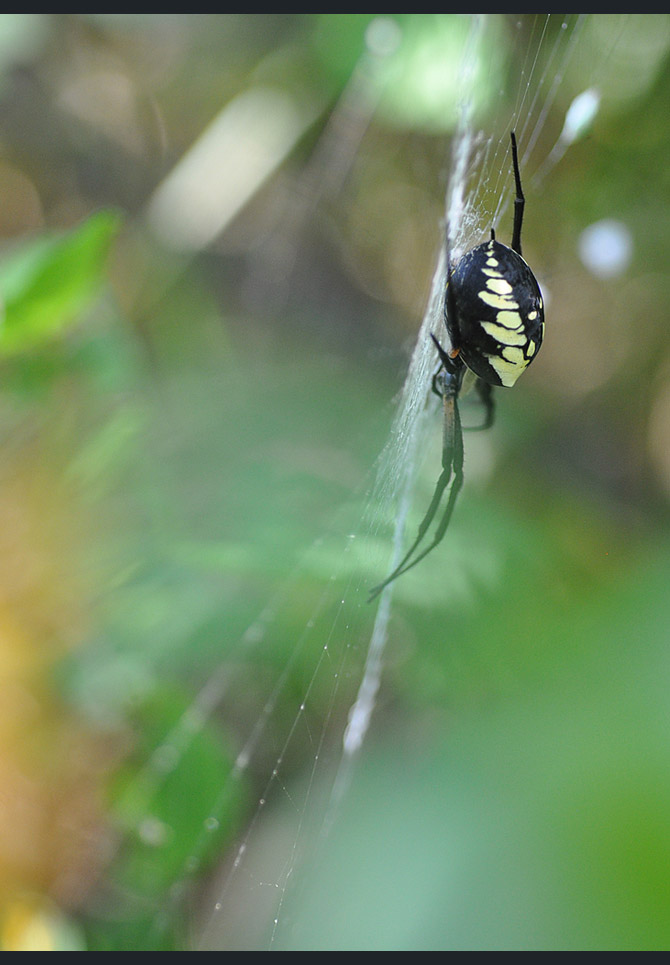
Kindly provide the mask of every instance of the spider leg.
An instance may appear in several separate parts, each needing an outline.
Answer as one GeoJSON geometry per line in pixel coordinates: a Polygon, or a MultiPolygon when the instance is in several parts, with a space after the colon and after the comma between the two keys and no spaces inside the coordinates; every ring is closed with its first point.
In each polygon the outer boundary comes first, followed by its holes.
{"type": "Polygon", "coordinates": [[[514,214],[513,231],[511,247],[515,251],[520,255],[522,254],[521,243],[521,232],[525,203],[525,199],[522,188],[518,161],[516,137],[514,132],[511,132],[512,155],[516,192],[516,196],[514,204],[514,214]]]}
{"type": "Polygon", "coordinates": [[[442,399],[443,395],[443,391],[438,380],[439,377],[442,372],[443,367],[441,363],[439,367],[434,374],[432,378],[431,385],[431,391],[442,399]]]}
{"type": "Polygon", "coordinates": [[[422,540],[435,515],[443,494],[451,478],[451,470],[444,469],[440,476],[429,508],[419,528],[416,539],[404,557],[393,572],[382,582],[370,591],[368,602],[372,602],[382,591],[386,586],[417,563],[427,552],[422,552],[417,558],[410,563],[408,561],[422,540]]]}
{"type": "Polygon", "coordinates": [[[462,377],[462,367],[452,362],[434,338],[443,361],[444,369],[442,376],[443,389],[441,393],[444,401],[444,430],[442,464],[443,468],[435,488],[431,502],[418,530],[416,538],[399,564],[385,580],[370,591],[369,603],[391,582],[414,566],[436,547],[443,537],[448,526],[458,494],[463,484],[463,436],[457,399],[462,377]],[[445,491],[450,482],[452,483],[445,510],[432,542],[413,559],[412,557],[424,538],[436,514],[445,491]]]}
{"type": "Polygon", "coordinates": [[[484,407],[485,414],[483,423],[479,426],[467,427],[470,431],[478,431],[488,429],[494,424],[495,402],[493,392],[493,386],[481,379],[477,379],[474,387],[484,407]]]}

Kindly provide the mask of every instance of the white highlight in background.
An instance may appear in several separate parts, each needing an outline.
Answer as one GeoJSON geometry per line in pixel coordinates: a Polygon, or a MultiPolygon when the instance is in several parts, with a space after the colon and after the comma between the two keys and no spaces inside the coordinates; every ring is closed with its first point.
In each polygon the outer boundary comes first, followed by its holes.
{"type": "Polygon", "coordinates": [[[599,278],[611,278],[621,274],[630,264],[633,251],[633,242],[631,234],[626,225],[616,219],[605,219],[592,224],[581,233],[578,244],[579,255],[586,268],[599,278]]]}
{"type": "Polygon", "coordinates": [[[566,146],[572,143],[584,135],[590,128],[599,110],[601,98],[597,89],[591,87],[575,97],[567,110],[563,129],[559,140],[566,146]]]}
{"type": "Polygon", "coordinates": [[[293,99],[278,90],[259,87],[241,93],[222,110],[156,189],[148,204],[147,219],[150,229],[163,242],[175,248],[195,250],[205,247],[219,235],[283,160],[316,117],[316,111],[299,109],[293,99]]]}

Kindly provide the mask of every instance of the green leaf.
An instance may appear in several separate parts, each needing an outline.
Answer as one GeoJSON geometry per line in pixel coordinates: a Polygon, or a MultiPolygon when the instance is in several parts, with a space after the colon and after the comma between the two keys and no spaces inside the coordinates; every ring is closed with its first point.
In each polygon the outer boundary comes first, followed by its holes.
{"type": "Polygon", "coordinates": [[[42,344],[75,323],[97,294],[104,279],[104,267],[111,243],[120,226],[120,216],[115,211],[103,210],[93,215],[75,229],[58,236],[42,236],[27,243],[0,262],[0,294],[2,298],[2,318],[0,326],[0,354],[11,354],[31,349],[42,344]]]}

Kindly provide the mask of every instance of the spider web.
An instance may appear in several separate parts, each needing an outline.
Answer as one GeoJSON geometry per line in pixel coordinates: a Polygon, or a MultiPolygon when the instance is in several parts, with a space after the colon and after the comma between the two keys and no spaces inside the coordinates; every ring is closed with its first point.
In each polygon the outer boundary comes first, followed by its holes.
{"type": "MultiPolygon", "coordinates": [[[[323,572],[323,587],[288,658],[268,682],[266,702],[241,740],[233,772],[221,781],[220,801],[253,770],[262,788],[242,834],[202,898],[202,909],[193,924],[193,944],[200,949],[272,949],[309,947],[303,928],[310,888],[328,837],[341,819],[380,703],[394,585],[386,589],[375,607],[365,605],[369,587],[360,577],[362,556],[382,578],[402,555],[416,476],[440,421],[429,392],[436,357],[429,332],[441,332],[446,250],[444,243],[437,252],[431,289],[387,444],[379,459],[367,501],[361,494],[337,513],[330,531],[320,536],[239,640],[242,655],[271,653],[274,632],[300,592],[302,572],[323,572]],[[307,668],[293,712],[286,716],[285,692],[295,665],[307,668]],[[315,693],[328,710],[316,724],[309,711],[315,693]],[[392,559],[386,558],[382,533],[392,521],[392,559]],[[273,749],[268,759],[268,738],[273,749]]],[[[538,146],[566,72],[580,44],[584,22],[582,15],[536,15],[529,32],[520,32],[513,73],[514,109],[501,106],[494,130],[480,131],[475,124],[474,74],[481,66],[483,40],[497,24],[484,15],[472,16],[463,50],[456,124],[445,161],[449,171],[444,210],[444,237],[449,239],[452,262],[484,236],[492,225],[505,226],[513,196],[508,131],[517,130],[522,176],[526,185],[536,170],[546,180],[568,144],[557,141],[555,151],[539,153],[538,146]],[[561,23],[558,31],[548,29],[556,16],[561,23]]],[[[379,55],[379,35],[358,69],[314,155],[314,184],[343,178],[370,121],[356,93],[379,55]],[[341,119],[356,119],[343,142],[341,119]]],[[[226,700],[236,700],[232,655],[203,689],[169,739],[177,749],[226,700]]],[[[174,888],[175,901],[189,882],[187,874],[174,888]]],[[[203,845],[210,829],[203,829],[203,845]]]]}

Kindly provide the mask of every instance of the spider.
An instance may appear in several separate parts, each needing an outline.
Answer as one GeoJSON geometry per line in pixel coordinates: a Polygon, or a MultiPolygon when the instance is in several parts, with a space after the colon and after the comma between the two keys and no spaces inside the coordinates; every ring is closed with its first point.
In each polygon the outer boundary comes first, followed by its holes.
{"type": "Polygon", "coordinates": [[[432,390],[443,400],[444,418],[442,469],[431,501],[414,541],[400,563],[386,579],[370,591],[370,602],[391,582],[414,566],[438,545],[446,533],[463,480],[463,436],[458,404],[459,396],[474,387],[484,406],[485,418],[479,429],[490,428],[494,417],[493,387],[512,387],[539,352],[544,332],[544,306],[539,286],[521,251],[521,233],[525,202],[521,183],[515,133],[511,132],[511,150],[516,193],[511,248],[496,240],[493,228],[490,239],[467,252],[452,269],[448,248],[444,317],[451,348],[446,351],[431,332],[441,364],[432,379],[432,390]],[[450,483],[446,506],[431,542],[415,555],[433,520],[450,483]]]}

